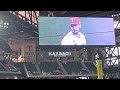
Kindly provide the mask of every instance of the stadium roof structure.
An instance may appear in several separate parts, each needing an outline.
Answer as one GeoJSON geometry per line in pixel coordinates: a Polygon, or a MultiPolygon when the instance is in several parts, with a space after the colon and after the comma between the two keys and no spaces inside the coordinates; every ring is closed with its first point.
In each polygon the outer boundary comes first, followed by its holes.
{"type": "MultiPolygon", "coordinates": [[[[54,17],[52,16],[61,17],[65,16],[67,17],[71,16],[86,17],[107,17],[114,18],[114,26],[117,32],[119,32],[120,25],[119,23],[119,19],[120,11],[9,11],[8,13],[14,14],[12,15],[14,16],[25,22],[27,22],[25,23],[30,25],[26,26],[27,27],[33,27],[33,29],[29,30],[28,31],[36,36],[38,36],[38,17],[41,16],[45,16],[54,17]],[[32,30],[34,31],[31,31],[32,30]]],[[[117,33],[116,33],[117,35],[119,34],[117,33]]],[[[25,27],[25,24],[24,25],[25,27]]]]}
{"type": "MultiPolygon", "coordinates": [[[[0,14],[0,23],[2,24],[6,22],[6,23],[10,23],[9,24],[8,28],[1,27],[0,26],[2,34],[1,32],[0,34],[1,40],[4,40],[4,38],[10,38],[8,37],[14,34],[19,34],[17,33],[21,34],[22,32],[26,32],[30,34],[34,37],[38,37],[38,17],[41,16],[50,16],[48,17],[56,16],[60,17],[60,16],[64,17],[62,16],[71,16],[88,17],[110,17],[114,18],[114,20],[116,23],[115,28],[116,36],[120,36],[119,22],[120,18],[119,20],[120,11],[1,11],[0,14]]],[[[116,64],[113,62],[112,64],[112,61],[118,61],[119,61],[119,54],[114,53],[114,51],[118,50],[117,52],[119,53],[118,47],[120,46],[115,46],[111,47],[107,47],[109,48],[108,51],[103,50],[101,51],[105,51],[105,53],[109,56],[111,56],[106,58],[110,58],[110,59],[111,60],[107,60],[105,61],[110,63],[109,67],[110,66],[112,66],[116,64]],[[114,57],[115,57],[117,58],[114,60],[111,59],[113,54],[117,54],[114,57]],[[109,53],[110,52],[112,53],[109,53]]],[[[111,74],[111,78],[112,77],[113,73],[110,71],[114,69],[109,68],[108,73],[107,71],[109,78],[111,74]]],[[[114,76],[117,74],[115,73],[119,73],[119,69],[118,71],[114,72],[114,76]]],[[[100,48],[100,50],[103,49],[105,48],[100,48]]],[[[103,56],[103,60],[104,58],[105,57],[107,56],[103,56]]],[[[7,47],[6,45],[5,47],[7,47]]],[[[90,50],[92,50],[91,48],[90,50]]]]}

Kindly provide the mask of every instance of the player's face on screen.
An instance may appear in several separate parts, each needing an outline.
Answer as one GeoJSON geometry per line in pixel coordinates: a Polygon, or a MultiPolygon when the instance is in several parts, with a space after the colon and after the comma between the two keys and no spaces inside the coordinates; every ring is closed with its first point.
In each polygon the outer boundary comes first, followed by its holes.
{"type": "Polygon", "coordinates": [[[80,27],[81,27],[80,24],[71,24],[71,30],[73,34],[75,34],[79,33],[80,27]]]}

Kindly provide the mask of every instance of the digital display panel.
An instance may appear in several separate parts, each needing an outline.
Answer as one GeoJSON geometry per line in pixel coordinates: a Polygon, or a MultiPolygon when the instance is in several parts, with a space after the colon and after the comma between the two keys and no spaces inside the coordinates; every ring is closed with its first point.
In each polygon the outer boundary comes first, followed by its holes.
{"type": "Polygon", "coordinates": [[[89,17],[42,17],[42,16],[38,18],[39,25],[39,45],[77,45],[75,46],[80,45],[115,45],[115,38],[114,25],[113,18],[89,17]]]}

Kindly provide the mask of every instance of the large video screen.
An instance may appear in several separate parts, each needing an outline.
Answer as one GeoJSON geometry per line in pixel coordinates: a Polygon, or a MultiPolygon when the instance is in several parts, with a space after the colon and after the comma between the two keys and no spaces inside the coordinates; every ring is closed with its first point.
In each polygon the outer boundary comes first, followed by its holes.
{"type": "Polygon", "coordinates": [[[113,18],[102,18],[94,17],[96,18],[90,17],[40,17],[38,18],[39,26],[39,45],[115,45],[115,36],[114,27],[113,18]]]}

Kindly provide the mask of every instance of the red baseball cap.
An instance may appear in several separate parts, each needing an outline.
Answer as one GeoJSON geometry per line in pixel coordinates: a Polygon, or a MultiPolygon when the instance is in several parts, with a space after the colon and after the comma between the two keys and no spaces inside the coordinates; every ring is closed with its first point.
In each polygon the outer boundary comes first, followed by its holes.
{"type": "Polygon", "coordinates": [[[78,17],[70,17],[70,24],[80,24],[80,18],[78,17]]]}

